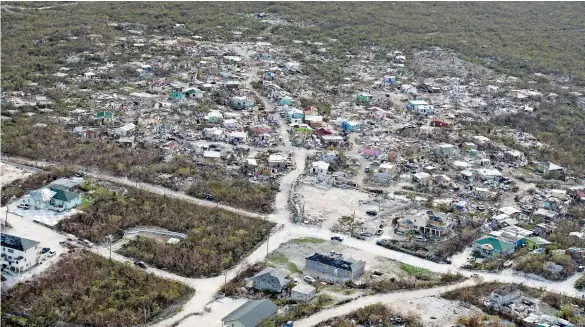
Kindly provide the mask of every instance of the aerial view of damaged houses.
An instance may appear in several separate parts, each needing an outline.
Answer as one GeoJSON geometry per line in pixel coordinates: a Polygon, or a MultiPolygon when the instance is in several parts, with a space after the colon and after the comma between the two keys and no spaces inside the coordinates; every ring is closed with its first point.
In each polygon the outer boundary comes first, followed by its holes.
{"type": "Polygon", "coordinates": [[[585,15],[584,2],[57,2],[1,1],[1,326],[40,327],[121,327],[132,326],[181,327],[415,327],[494,326],[560,327],[585,326],[585,15]]]}

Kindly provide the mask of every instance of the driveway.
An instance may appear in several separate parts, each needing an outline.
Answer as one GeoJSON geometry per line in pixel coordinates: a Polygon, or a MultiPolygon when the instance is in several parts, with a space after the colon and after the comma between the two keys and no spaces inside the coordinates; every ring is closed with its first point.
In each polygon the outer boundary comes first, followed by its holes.
{"type": "Polygon", "coordinates": [[[73,215],[79,211],[74,209],[59,213],[55,211],[50,210],[46,210],[26,209],[18,208],[18,204],[22,203],[22,198],[14,203],[9,205],[9,212],[31,221],[37,221],[43,224],[53,227],[57,225],[60,221],[69,216],[73,215]]]}

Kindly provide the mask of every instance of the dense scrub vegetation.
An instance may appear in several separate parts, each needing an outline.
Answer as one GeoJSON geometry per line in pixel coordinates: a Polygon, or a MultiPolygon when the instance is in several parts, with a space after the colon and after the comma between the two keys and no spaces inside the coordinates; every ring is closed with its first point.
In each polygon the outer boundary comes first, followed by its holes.
{"type": "Polygon", "coordinates": [[[563,280],[575,273],[577,266],[571,258],[571,256],[563,253],[555,253],[547,249],[546,253],[534,254],[529,254],[518,259],[515,269],[523,272],[535,274],[551,280],[563,280]],[[553,273],[546,268],[546,262],[551,262],[563,267],[563,270],[559,273],[553,273]]]}
{"type": "Polygon", "coordinates": [[[494,124],[515,128],[534,135],[540,141],[550,145],[550,147],[537,152],[532,155],[534,160],[548,160],[563,165],[567,166],[578,172],[585,172],[585,143],[576,141],[585,138],[585,111],[578,108],[576,104],[572,103],[569,95],[561,96],[556,103],[548,103],[544,102],[536,113],[531,115],[519,114],[496,117],[494,124]]]}
{"type": "Polygon", "coordinates": [[[222,165],[198,166],[194,161],[184,157],[177,157],[170,162],[163,162],[164,153],[161,149],[146,145],[140,145],[132,149],[125,148],[113,143],[106,143],[95,140],[83,140],[74,136],[60,125],[50,125],[46,127],[35,127],[35,119],[15,119],[2,125],[2,152],[34,160],[43,160],[96,168],[118,175],[125,176],[147,182],[159,184],[175,190],[183,190],[194,196],[202,198],[206,193],[212,193],[217,201],[253,211],[271,212],[277,190],[272,184],[253,184],[237,173],[232,174],[222,165]],[[171,178],[158,178],[163,174],[170,174],[171,178]],[[181,181],[185,184],[192,186],[181,186],[181,181]]]}
{"type": "Polygon", "coordinates": [[[83,212],[61,222],[60,229],[95,242],[102,242],[108,234],[121,237],[125,229],[137,226],[155,226],[189,235],[178,244],[169,244],[150,238],[141,237],[128,243],[120,250],[121,254],[141,260],[158,267],[189,277],[197,277],[218,274],[224,269],[231,267],[267,236],[273,226],[271,222],[257,218],[245,217],[221,209],[204,207],[181,200],[134,189],[131,189],[124,195],[113,192],[101,192],[93,204],[86,208],[83,212]]]}
{"type": "Polygon", "coordinates": [[[410,50],[437,46],[454,49],[476,62],[515,75],[537,71],[572,75],[574,81],[585,82],[585,37],[582,29],[585,24],[585,6],[581,3],[539,3],[535,4],[513,3],[347,3],[341,6],[335,3],[257,2],[215,3],[131,3],[127,2],[101,3],[88,2],[45,10],[3,9],[2,53],[7,55],[2,63],[2,72],[9,81],[8,89],[22,87],[25,80],[34,78],[34,71],[54,72],[59,57],[98,48],[84,36],[91,33],[101,35],[103,41],[112,40],[120,30],[106,26],[106,22],[131,22],[151,30],[172,31],[177,35],[189,35],[192,31],[209,39],[233,40],[232,30],[246,28],[243,39],[253,39],[268,26],[246,15],[255,12],[274,13],[283,18],[303,25],[276,26],[271,31],[277,43],[288,43],[294,39],[325,42],[330,37],[338,40],[329,47],[330,55],[341,55],[348,51],[354,52],[366,46],[377,45],[410,50]],[[185,29],[172,29],[176,23],[185,23],[185,29]],[[68,37],[77,35],[78,39],[58,42],[68,37]],[[73,21],[66,17],[77,17],[73,21]]]}
{"type": "Polygon", "coordinates": [[[22,179],[16,180],[7,185],[3,185],[1,190],[0,205],[4,206],[12,200],[22,197],[32,190],[40,188],[60,178],[73,176],[74,171],[68,167],[56,167],[49,170],[51,171],[34,174],[22,179]]]}
{"type": "Polygon", "coordinates": [[[400,312],[397,312],[389,306],[382,303],[376,303],[356,310],[345,316],[333,318],[316,326],[321,327],[327,326],[350,327],[375,325],[380,322],[385,326],[390,326],[395,325],[389,321],[390,319],[400,317],[403,321],[403,325],[409,327],[423,327],[420,317],[412,313],[405,314],[400,312]]]}
{"type": "Polygon", "coordinates": [[[2,295],[2,326],[55,326],[59,321],[79,325],[101,327],[126,326],[143,324],[166,311],[169,307],[178,305],[192,294],[193,290],[186,286],[177,282],[160,278],[127,264],[112,261],[86,251],[69,256],[64,257],[39,278],[30,283],[20,283],[2,295]]]}
{"type": "Polygon", "coordinates": [[[219,293],[223,294],[227,297],[241,297],[246,293],[242,290],[246,285],[246,279],[252,277],[267,267],[266,262],[259,262],[252,265],[246,267],[245,269],[238,273],[238,275],[229,282],[221,287],[219,293]]]}

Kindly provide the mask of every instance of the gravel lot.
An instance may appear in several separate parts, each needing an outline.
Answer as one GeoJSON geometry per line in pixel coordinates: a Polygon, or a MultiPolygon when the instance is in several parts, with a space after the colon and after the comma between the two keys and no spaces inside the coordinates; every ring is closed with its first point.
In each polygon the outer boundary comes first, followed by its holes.
{"type": "Polygon", "coordinates": [[[343,254],[343,258],[352,258],[358,260],[362,260],[366,261],[366,272],[362,278],[369,276],[368,272],[378,270],[385,273],[388,278],[393,277],[402,277],[407,275],[400,267],[400,263],[396,261],[378,256],[353,248],[344,246],[342,243],[331,241],[325,241],[321,243],[311,243],[305,242],[301,243],[294,240],[283,244],[276,251],[287,257],[289,261],[294,263],[302,273],[305,268],[305,258],[316,252],[328,254],[331,250],[343,254]]]}

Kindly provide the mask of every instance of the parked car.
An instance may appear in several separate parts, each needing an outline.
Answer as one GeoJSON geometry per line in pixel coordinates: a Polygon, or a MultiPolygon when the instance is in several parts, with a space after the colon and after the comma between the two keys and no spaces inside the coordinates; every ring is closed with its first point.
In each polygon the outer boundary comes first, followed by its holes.
{"type": "Polygon", "coordinates": [[[356,233],[355,233],[351,235],[353,237],[360,240],[366,240],[366,238],[360,234],[356,233]]]}
{"type": "Polygon", "coordinates": [[[27,210],[30,209],[30,205],[28,204],[22,203],[20,204],[16,207],[27,210]]]}
{"type": "Polygon", "coordinates": [[[93,243],[86,239],[84,239],[83,238],[82,243],[85,245],[91,248],[92,246],[93,248],[93,243]]]}
{"type": "Polygon", "coordinates": [[[82,172],[78,172],[73,175],[76,177],[83,177],[86,175],[82,172]]]}
{"type": "Polygon", "coordinates": [[[308,282],[308,283],[312,283],[316,282],[315,278],[314,278],[310,276],[304,276],[304,280],[308,282]]]}
{"type": "Polygon", "coordinates": [[[204,194],[204,199],[210,201],[214,201],[214,196],[210,194],[204,194]]]}
{"type": "Polygon", "coordinates": [[[577,272],[581,272],[585,271],[585,267],[583,265],[579,265],[577,269],[577,272]]]}
{"type": "Polygon", "coordinates": [[[530,305],[529,306],[534,304],[534,302],[527,299],[522,299],[522,301],[521,302],[526,305],[530,305]]]}
{"type": "Polygon", "coordinates": [[[370,216],[375,216],[377,215],[377,211],[373,210],[370,210],[366,211],[366,214],[370,216]]]}
{"type": "Polygon", "coordinates": [[[376,233],[376,235],[382,235],[384,232],[384,230],[382,229],[378,229],[376,233]]]}
{"type": "Polygon", "coordinates": [[[283,326],[286,327],[293,327],[294,322],[293,321],[289,321],[283,326]]]}
{"type": "Polygon", "coordinates": [[[46,248],[42,248],[41,253],[44,254],[50,251],[52,249],[48,248],[44,247],[46,248]]]}
{"type": "Polygon", "coordinates": [[[337,236],[332,236],[331,239],[333,241],[337,241],[342,242],[344,240],[343,236],[335,235],[337,236]]]}
{"type": "Polygon", "coordinates": [[[369,232],[364,232],[360,233],[360,235],[365,237],[369,237],[373,236],[373,234],[369,232]]]}
{"type": "Polygon", "coordinates": [[[50,250],[47,255],[48,257],[52,257],[56,255],[58,253],[54,250],[50,250]]]}
{"type": "Polygon", "coordinates": [[[134,260],[134,265],[135,265],[141,268],[146,269],[148,267],[147,264],[142,261],[137,261],[139,260],[135,261],[134,260]]]}
{"type": "Polygon", "coordinates": [[[293,284],[296,285],[298,285],[299,282],[297,278],[294,278],[293,280],[293,284]]]}

